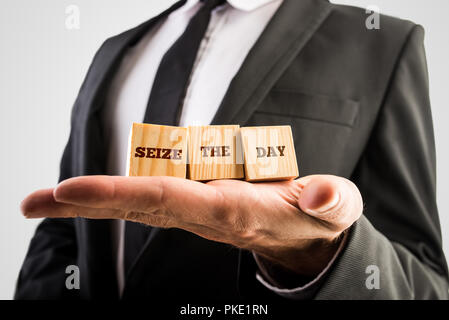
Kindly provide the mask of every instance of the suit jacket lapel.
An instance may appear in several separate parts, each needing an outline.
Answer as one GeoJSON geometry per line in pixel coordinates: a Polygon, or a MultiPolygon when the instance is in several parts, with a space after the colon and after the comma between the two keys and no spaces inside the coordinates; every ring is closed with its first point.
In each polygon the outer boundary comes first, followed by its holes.
{"type": "Polygon", "coordinates": [[[105,154],[103,138],[101,130],[101,121],[99,121],[99,112],[103,106],[110,80],[117,70],[128,47],[133,45],[152,27],[162,18],[167,16],[168,14],[185,4],[186,0],[181,0],[157,16],[135,28],[121,34],[106,41],[98,53],[79,94],[77,104],[80,108],[74,114],[76,117],[72,124],[79,137],[79,155],[78,162],[82,165],[79,169],[79,174],[87,175],[90,174],[104,174],[105,158],[105,154]]]}
{"type": "Polygon", "coordinates": [[[239,71],[233,79],[223,100],[212,122],[214,124],[244,124],[291,62],[299,53],[331,11],[331,6],[327,0],[285,0],[279,8],[256,43],[247,56],[239,71]]]}
{"type": "MultiPolygon", "coordinates": [[[[106,174],[106,150],[99,113],[103,106],[108,87],[109,81],[116,71],[128,47],[133,45],[152,27],[161,19],[184,4],[187,0],[181,0],[154,18],[116,37],[107,40],[98,52],[82,86],[75,105],[72,120],[72,133],[71,138],[74,145],[72,156],[74,165],[73,176],[81,175],[106,174]]],[[[98,220],[76,219],[76,226],[81,237],[79,242],[80,250],[86,253],[80,258],[79,264],[85,264],[89,272],[84,278],[88,287],[89,298],[119,297],[116,282],[114,254],[112,246],[113,237],[111,220],[98,220]]]]}

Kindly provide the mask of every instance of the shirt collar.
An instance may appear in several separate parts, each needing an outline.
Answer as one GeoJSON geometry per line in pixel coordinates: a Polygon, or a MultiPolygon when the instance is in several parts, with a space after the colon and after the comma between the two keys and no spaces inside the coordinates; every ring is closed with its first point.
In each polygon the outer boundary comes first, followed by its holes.
{"type": "Polygon", "coordinates": [[[228,3],[233,7],[240,10],[245,11],[252,11],[257,9],[271,2],[278,1],[276,0],[227,0],[228,3]]]}
{"type": "MultiPolygon", "coordinates": [[[[257,9],[271,2],[277,1],[279,0],[227,0],[227,3],[236,9],[249,12],[257,9]]],[[[188,10],[197,5],[200,0],[187,0],[186,4],[179,9],[177,10],[183,12],[188,10]]]]}

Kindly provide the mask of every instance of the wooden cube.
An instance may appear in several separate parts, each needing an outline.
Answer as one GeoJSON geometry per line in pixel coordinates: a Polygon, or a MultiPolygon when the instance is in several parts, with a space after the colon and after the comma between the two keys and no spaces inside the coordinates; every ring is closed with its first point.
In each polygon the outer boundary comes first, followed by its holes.
{"type": "Polygon", "coordinates": [[[245,127],[240,129],[245,161],[245,179],[252,182],[259,181],[290,180],[299,176],[298,168],[291,128],[290,126],[268,126],[264,127],[245,127]]]}
{"type": "Polygon", "coordinates": [[[189,156],[188,160],[189,178],[193,180],[204,181],[218,179],[240,179],[244,177],[243,164],[243,159],[241,150],[240,141],[237,137],[239,133],[239,125],[230,125],[214,126],[192,126],[188,128],[189,141],[188,146],[188,152],[189,156]]]}
{"type": "Polygon", "coordinates": [[[133,123],[130,134],[128,152],[128,164],[127,168],[128,176],[172,176],[186,178],[187,140],[187,128],[147,124],[133,123]]]}

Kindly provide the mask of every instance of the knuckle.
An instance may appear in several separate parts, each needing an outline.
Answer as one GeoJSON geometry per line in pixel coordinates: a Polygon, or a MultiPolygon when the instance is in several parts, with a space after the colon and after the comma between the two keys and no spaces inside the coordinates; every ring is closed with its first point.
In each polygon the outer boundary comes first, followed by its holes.
{"type": "Polygon", "coordinates": [[[125,213],[125,220],[141,223],[146,225],[159,227],[164,228],[168,228],[172,227],[171,219],[167,217],[163,216],[150,214],[142,212],[132,211],[130,211],[125,213]]]}
{"type": "Polygon", "coordinates": [[[250,226],[246,226],[245,228],[242,228],[235,231],[233,236],[234,236],[235,241],[236,245],[237,246],[241,248],[249,248],[255,243],[258,238],[258,234],[257,229],[250,226]]]}
{"type": "Polygon", "coordinates": [[[129,212],[125,212],[124,219],[129,221],[136,222],[141,222],[143,213],[134,211],[127,211],[129,212]]]}
{"type": "Polygon", "coordinates": [[[231,210],[229,211],[215,211],[214,214],[215,222],[220,230],[239,243],[246,243],[250,241],[255,238],[256,234],[256,230],[246,217],[235,210],[231,210]]]}
{"type": "Polygon", "coordinates": [[[254,223],[251,223],[247,217],[243,215],[234,212],[228,216],[228,224],[230,233],[235,240],[239,242],[239,246],[244,246],[244,245],[252,242],[257,236],[257,229],[254,223]]]}
{"type": "Polygon", "coordinates": [[[236,224],[238,219],[236,214],[234,212],[225,210],[216,209],[213,213],[215,222],[218,226],[227,230],[233,230],[236,224]]]}
{"type": "Polygon", "coordinates": [[[235,218],[235,214],[233,212],[234,210],[230,207],[225,198],[223,194],[223,193],[218,190],[215,190],[215,198],[213,202],[214,204],[214,209],[212,212],[214,220],[220,225],[227,227],[228,226],[233,224],[235,218]]]}
{"type": "Polygon", "coordinates": [[[225,196],[218,190],[216,190],[215,209],[213,212],[213,218],[220,229],[227,233],[229,237],[231,237],[237,246],[242,247],[251,242],[257,237],[257,231],[256,224],[244,210],[240,210],[239,203],[234,202],[231,204],[227,201],[225,196]]]}

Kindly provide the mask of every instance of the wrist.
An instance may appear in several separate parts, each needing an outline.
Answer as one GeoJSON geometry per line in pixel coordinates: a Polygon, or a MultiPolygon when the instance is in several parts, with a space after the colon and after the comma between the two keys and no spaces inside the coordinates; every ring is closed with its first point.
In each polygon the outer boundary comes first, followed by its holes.
{"type": "Polygon", "coordinates": [[[280,269],[288,273],[296,274],[297,276],[308,277],[315,277],[326,267],[336,254],[343,241],[345,232],[339,233],[339,235],[332,239],[317,239],[303,240],[294,246],[284,247],[279,247],[274,250],[258,249],[260,250],[252,250],[258,257],[261,262],[269,269],[280,269]]]}

